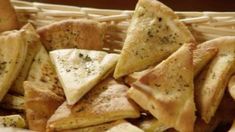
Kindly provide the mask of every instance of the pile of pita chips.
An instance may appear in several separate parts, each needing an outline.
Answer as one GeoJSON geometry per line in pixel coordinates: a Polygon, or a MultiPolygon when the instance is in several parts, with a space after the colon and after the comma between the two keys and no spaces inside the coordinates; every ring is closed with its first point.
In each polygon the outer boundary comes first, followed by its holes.
{"type": "Polygon", "coordinates": [[[64,101],[64,93],[56,73],[51,61],[49,55],[46,50],[41,43],[40,45],[40,49],[34,58],[34,62],[32,64],[27,78],[23,85],[24,86],[25,98],[25,107],[26,117],[29,127],[31,130],[40,131],[45,131],[46,127],[47,121],[54,112],[64,101]]]}
{"type": "MultiPolygon", "coordinates": [[[[97,132],[114,132],[127,131],[136,132],[151,131],[168,132],[173,131],[192,132],[215,131],[221,124],[229,127],[235,117],[235,107],[234,76],[231,77],[235,71],[235,37],[222,37],[197,45],[193,36],[187,28],[178,18],[170,8],[155,0],[139,0],[133,15],[124,45],[120,55],[102,51],[105,31],[105,24],[92,20],[81,19],[60,21],[35,30],[33,26],[28,24],[18,31],[10,31],[1,33],[0,40],[1,44],[0,53],[0,76],[0,100],[0,125],[6,127],[28,128],[35,131],[59,132],[97,132]],[[224,91],[228,85],[228,92],[224,91]]],[[[0,131],[27,131],[22,129],[5,128],[0,131]]],[[[233,131],[234,124],[229,131],[233,131]]]]}
{"type": "Polygon", "coordinates": [[[59,82],[55,71],[51,63],[51,61],[47,52],[40,42],[39,35],[31,24],[28,24],[19,30],[8,31],[1,33],[0,39],[1,43],[1,82],[0,80],[1,88],[1,97],[2,101],[0,105],[1,109],[2,110],[6,109],[10,112],[3,113],[2,119],[4,119],[1,124],[7,124],[7,126],[19,127],[23,128],[29,123],[30,129],[44,131],[46,127],[47,120],[53,113],[58,106],[64,102],[64,95],[63,91],[59,82]],[[19,96],[18,94],[24,95],[24,92],[26,92],[26,96],[19,96]],[[11,94],[6,94],[10,88],[11,94]],[[25,116],[24,112],[26,112],[26,123],[24,119],[25,116]],[[30,81],[25,83],[24,87],[23,83],[26,80],[30,81]],[[12,125],[10,122],[3,122],[8,121],[14,121],[12,125]],[[55,97],[55,102],[53,99],[53,94],[55,97]],[[24,88],[26,88],[27,91],[24,91],[24,88]],[[53,101],[52,105],[49,103],[53,101]],[[24,125],[17,125],[22,123],[24,125]],[[44,98],[42,97],[50,97],[48,98],[44,98]],[[52,106],[54,106],[54,110],[52,106]]]}
{"type": "Polygon", "coordinates": [[[1,122],[0,124],[6,127],[16,127],[23,128],[27,126],[27,122],[25,120],[24,110],[25,110],[24,104],[25,102],[24,97],[16,94],[17,93],[23,94],[23,82],[26,78],[32,61],[34,57],[33,58],[32,52],[36,52],[37,46],[30,45],[40,41],[38,37],[39,36],[36,32],[32,25],[28,24],[19,30],[8,31],[1,33],[0,37],[1,49],[0,51],[1,55],[1,77],[0,81],[1,89],[1,102],[0,106],[2,111],[6,111],[1,117],[1,122]],[[8,91],[12,93],[14,94],[7,94],[8,91]]]}

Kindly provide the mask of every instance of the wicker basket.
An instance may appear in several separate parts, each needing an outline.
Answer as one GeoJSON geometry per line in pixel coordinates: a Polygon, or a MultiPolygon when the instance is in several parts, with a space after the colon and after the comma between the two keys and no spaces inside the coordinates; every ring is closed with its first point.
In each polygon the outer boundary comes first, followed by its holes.
{"type": "MultiPolygon", "coordinates": [[[[128,27],[133,11],[129,10],[119,10],[99,9],[82,7],[68,6],[51,4],[47,4],[34,2],[28,2],[16,0],[11,0],[17,12],[19,20],[22,25],[29,22],[33,23],[36,27],[40,27],[58,21],[68,19],[84,18],[89,19],[93,19],[102,22],[106,23],[107,27],[108,27],[106,31],[105,40],[104,50],[119,52],[122,47],[126,35],[126,31],[128,27]]],[[[176,12],[182,22],[186,24],[192,32],[198,42],[202,42],[208,40],[222,36],[235,36],[235,12],[176,12]]]]}

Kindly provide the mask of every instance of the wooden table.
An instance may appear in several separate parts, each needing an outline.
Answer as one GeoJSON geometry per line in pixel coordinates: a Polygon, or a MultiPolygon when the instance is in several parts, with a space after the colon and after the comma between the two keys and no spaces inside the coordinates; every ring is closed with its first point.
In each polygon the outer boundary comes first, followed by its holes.
{"type": "MultiPolygon", "coordinates": [[[[165,4],[172,8],[173,10],[180,11],[235,11],[235,0],[159,0],[161,1],[165,4]]],[[[38,0],[36,1],[43,2],[52,3],[70,5],[74,5],[84,7],[93,7],[100,8],[119,9],[134,9],[137,0],[38,0]]],[[[31,0],[27,0],[29,1],[31,0]]]]}

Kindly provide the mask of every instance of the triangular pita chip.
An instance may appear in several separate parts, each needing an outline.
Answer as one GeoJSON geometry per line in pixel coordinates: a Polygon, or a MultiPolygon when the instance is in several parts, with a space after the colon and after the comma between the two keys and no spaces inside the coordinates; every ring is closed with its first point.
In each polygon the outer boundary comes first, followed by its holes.
{"type": "Polygon", "coordinates": [[[23,31],[11,31],[13,32],[9,32],[0,36],[0,100],[2,100],[2,99],[9,89],[15,79],[20,71],[25,61],[25,59],[27,52],[27,43],[25,43],[23,36],[22,38],[23,31]]]}
{"type": "Polygon", "coordinates": [[[143,76],[137,81],[133,84],[133,88],[140,91],[137,96],[129,91],[128,94],[134,101],[147,110],[156,118],[161,122],[170,127],[174,127],[178,131],[186,132],[193,131],[194,124],[195,118],[194,90],[193,85],[193,54],[192,52],[194,48],[194,44],[184,44],[181,48],[174,53],[168,58],[155,67],[155,68],[143,76]],[[142,98],[138,98],[141,94],[143,95],[142,98]]]}
{"type": "Polygon", "coordinates": [[[179,21],[178,17],[174,13],[172,10],[163,4],[155,0],[139,0],[137,5],[128,30],[126,39],[118,62],[114,73],[114,77],[118,78],[133,72],[142,70],[146,68],[151,65],[158,63],[169,56],[172,53],[178,49],[183,43],[188,42],[194,41],[193,36],[183,23],[179,21]]]}
{"type": "Polygon", "coordinates": [[[12,86],[11,87],[11,91],[15,92],[22,95],[24,94],[23,83],[23,81],[25,81],[28,75],[30,68],[30,67],[37,52],[39,51],[41,42],[40,41],[39,36],[34,28],[31,24],[26,24],[21,30],[26,32],[23,35],[25,43],[29,44],[28,45],[28,50],[26,57],[25,62],[19,74],[15,80],[12,86]]]}
{"type": "Polygon", "coordinates": [[[29,127],[31,130],[40,131],[42,132],[46,130],[46,127],[47,121],[58,107],[63,103],[64,100],[65,99],[57,95],[49,89],[47,89],[43,88],[48,86],[44,84],[39,82],[32,82],[26,81],[24,82],[25,96],[25,106],[26,116],[28,123],[29,127]]]}
{"type": "Polygon", "coordinates": [[[128,122],[124,120],[120,120],[116,121],[102,124],[100,125],[92,126],[84,128],[82,128],[70,130],[60,131],[63,132],[144,132],[144,131],[128,122]]]}
{"type": "Polygon", "coordinates": [[[41,41],[48,51],[49,51],[57,49],[76,48],[83,49],[97,50],[101,50],[103,48],[104,30],[104,25],[93,20],[82,19],[78,19],[74,20],[70,19],[72,20],[66,20],[54,23],[43,27],[38,29],[38,33],[40,34],[41,41]]]}
{"type": "Polygon", "coordinates": [[[126,94],[128,87],[124,85],[119,83],[112,78],[108,78],[96,86],[89,92],[77,103],[73,106],[68,105],[66,102],[60,106],[48,121],[48,130],[58,130],[78,128],[91,126],[126,118],[135,118],[139,117],[139,112],[134,104],[127,99],[126,94]]]}
{"type": "Polygon", "coordinates": [[[64,96],[64,93],[61,85],[58,78],[55,70],[51,62],[49,55],[44,47],[41,44],[39,52],[37,54],[34,59],[34,61],[31,66],[27,79],[27,81],[34,82],[39,82],[44,84],[46,86],[41,88],[49,89],[55,93],[56,94],[62,97],[64,96]]]}
{"type": "Polygon", "coordinates": [[[74,104],[101,80],[105,78],[110,72],[112,72],[116,64],[118,58],[118,54],[109,54],[105,52],[101,51],[84,50],[78,49],[63,49],[61,50],[57,50],[50,52],[50,54],[52,61],[55,66],[59,79],[63,87],[67,101],[69,105],[73,105],[74,104]]]}
{"type": "Polygon", "coordinates": [[[219,48],[218,49],[218,53],[217,54],[211,62],[200,74],[196,79],[195,84],[195,89],[196,101],[197,107],[201,117],[206,123],[210,122],[210,120],[215,113],[220,103],[230,77],[235,70],[235,37],[222,37],[216,39],[205,42],[205,45],[214,45],[219,48]]]}

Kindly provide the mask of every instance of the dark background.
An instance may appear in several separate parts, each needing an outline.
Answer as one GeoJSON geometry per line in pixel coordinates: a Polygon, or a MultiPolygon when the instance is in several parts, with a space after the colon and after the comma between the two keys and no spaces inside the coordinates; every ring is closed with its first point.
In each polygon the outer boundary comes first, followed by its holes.
{"type": "MultiPolygon", "coordinates": [[[[172,8],[173,10],[178,11],[235,11],[235,0],[159,0],[162,2],[172,8]]],[[[84,7],[93,7],[100,8],[119,9],[134,9],[135,5],[137,2],[137,0],[38,0],[36,1],[43,2],[52,3],[70,5],[74,5],[84,7]]],[[[29,1],[31,0],[27,0],[29,1]]]]}

